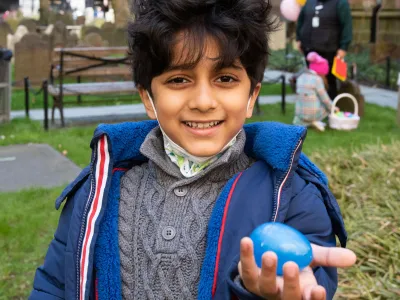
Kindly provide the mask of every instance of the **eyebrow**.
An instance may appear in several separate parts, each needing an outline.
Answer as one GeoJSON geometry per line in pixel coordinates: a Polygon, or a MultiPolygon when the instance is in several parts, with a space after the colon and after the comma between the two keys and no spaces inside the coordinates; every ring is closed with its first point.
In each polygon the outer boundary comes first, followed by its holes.
{"type": "Polygon", "coordinates": [[[193,63],[185,63],[187,64],[182,64],[172,65],[168,66],[165,71],[166,72],[177,70],[189,70],[194,68],[195,66],[195,64],[193,63]]]}
{"type": "MultiPolygon", "coordinates": [[[[180,64],[172,65],[168,66],[165,70],[165,72],[175,71],[176,70],[189,70],[194,69],[197,63],[182,63],[184,64],[180,64]]],[[[219,71],[226,68],[233,68],[237,70],[244,70],[244,67],[238,64],[236,64],[234,63],[228,66],[226,65],[221,65],[220,62],[219,64],[217,59],[216,59],[208,58],[215,61],[214,66],[214,71],[219,71]]]]}

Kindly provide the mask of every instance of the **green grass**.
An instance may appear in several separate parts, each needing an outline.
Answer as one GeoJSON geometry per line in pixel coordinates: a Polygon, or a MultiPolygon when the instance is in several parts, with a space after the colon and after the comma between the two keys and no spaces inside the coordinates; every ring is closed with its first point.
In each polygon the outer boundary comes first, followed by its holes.
{"type": "MultiPolygon", "coordinates": [[[[66,107],[75,107],[79,106],[83,107],[90,106],[118,105],[123,104],[141,103],[138,93],[134,95],[117,96],[107,95],[88,95],[82,96],[82,103],[77,103],[77,96],[65,96],[64,101],[66,107]]],[[[25,110],[25,94],[24,89],[18,88],[13,88],[11,110],[25,110]]],[[[281,84],[263,84],[259,95],[281,95],[281,84]]],[[[43,109],[43,94],[35,95],[32,91],[29,95],[30,99],[29,104],[29,109],[43,109]]],[[[286,84],[286,92],[289,94],[293,93],[290,87],[286,84]]],[[[52,98],[49,96],[49,106],[51,106],[53,102],[52,98]]],[[[35,89],[37,92],[39,89],[35,89]]]]}
{"type": "MultiPolygon", "coordinates": [[[[398,298],[399,292],[399,250],[400,180],[400,128],[395,125],[396,112],[392,109],[366,104],[365,115],[358,129],[351,132],[344,132],[329,130],[323,133],[310,130],[303,149],[327,174],[330,179],[331,187],[342,207],[350,237],[349,247],[355,250],[360,257],[358,266],[340,273],[341,287],[338,295],[345,300],[349,298],[378,299],[398,298]],[[379,145],[371,148],[370,144],[379,145]]],[[[61,191],[61,187],[51,189],[33,189],[12,193],[0,193],[0,262],[0,299],[25,299],[30,290],[35,268],[42,263],[48,244],[51,240],[57,223],[59,212],[54,210],[54,202],[61,191]]],[[[95,126],[78,127],[55,129],[45,132],[39,122],[20,119],[5,125],[0,125],[0,146],[27,143],[48,143],[60,152],[67,150],[67,156],[82,168],[90,161],[90,149],[89,145],[95,126]]],[[[253,117],[250,121],[272,120],[290,123],[294,112],[294,105],[288,105],[286,115],[282,115],[279,104],[262,106],[263,115],[253,117]]]]}
{"type": "Polygon", "coordinates": [[[63,189],[55,188],[53,189],[38,189],[26,190],[16,193],[0,193],[0,253],[0,300],[13,299],[25,299],[32,287],[33,277],[35,269],[42,264],[49,243],[54,233],[59,215],[59,212],[54,209],[54,201],[63,189]]]}
{"type": "Polygon", "coordinates": [[[389,145],[379,144],[364,146],[361,151],[354,151],[350,153],[344,149],[336,149],[324,152],[314,152],[311,157],[326,173],[330,182],[330,187],[338,200],[345,222],[349,238],[347,246],[357,254],[358,260],[356,266],[345,270],[339,270],[339,285],[337,299],[400,299],[400,176],[400,141],[389,145]]]}

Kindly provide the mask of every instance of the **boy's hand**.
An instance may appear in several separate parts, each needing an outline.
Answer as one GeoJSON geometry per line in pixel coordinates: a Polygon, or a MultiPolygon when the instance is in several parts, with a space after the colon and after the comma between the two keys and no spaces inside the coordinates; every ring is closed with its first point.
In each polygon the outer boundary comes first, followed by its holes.
{"type": "Polygon", "coordinates": [[[248,291],[261,297],[268,299],[280,299],[285,300],[308,299],[315,300],[326,299],[326,293],[324,288],[318,284],[311,268],[313,266],[349,267],[355,263],[356,257],[352,251],[345,249],[332,247],[332,248],[323,247],[312,245],[313,251],[313,261],[310,267],[307,267],[300,272],[298,266],[293,262],[286,263],[283,268],[284,276],[276,276],[277,258],[276,254],[272,252],[268,252],[263,255],[261,269],[256,265],[253,253],[253,244],[250,238],[243,238],[241,242],[241,258],[239,264],[239,272],[244,285],[248,291]]]}

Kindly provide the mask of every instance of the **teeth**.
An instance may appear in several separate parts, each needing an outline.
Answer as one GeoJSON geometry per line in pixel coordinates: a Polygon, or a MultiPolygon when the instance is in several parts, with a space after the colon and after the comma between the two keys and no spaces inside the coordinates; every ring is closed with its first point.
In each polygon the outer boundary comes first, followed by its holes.
{"type": "Polygon", "coordinates": [[[189,127],[202,129],[207,128],[209,128],[217,125],[220,123],[217,121],[212,121],[214,122],[203,123],[189,122],[185,122],[185,124],[189,126],[189,127]]]}

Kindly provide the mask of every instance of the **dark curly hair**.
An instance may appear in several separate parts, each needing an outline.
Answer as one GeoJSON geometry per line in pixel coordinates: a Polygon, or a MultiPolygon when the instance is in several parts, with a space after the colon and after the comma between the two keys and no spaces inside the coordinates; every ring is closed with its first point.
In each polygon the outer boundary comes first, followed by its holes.
{"type": "Polygon", "coordinates": [[[264,71],[266,67],[269,53],[268,40],[269,34],[276,29],[276,22],[271,17],[271,6],[268,0],[132,0],[133,20],[128,27],[129,54],[132,63],[133,79],[136,85],[144,88],[150,91],[152,78],[161,74],[172,64],[172,50],[179,40],[179,33],[183,33],[185,53],[189,53],[182,63],[195,66],[202,57],[206,38],[211,36],[218,43],[220,55],[218,59],[218,67],[231,66],[238,57],[246,70],[251,82],[251,93],[257,83],[262,81],[264,71]]]}

